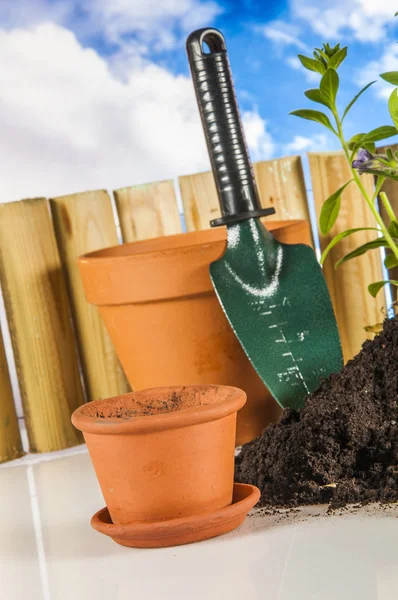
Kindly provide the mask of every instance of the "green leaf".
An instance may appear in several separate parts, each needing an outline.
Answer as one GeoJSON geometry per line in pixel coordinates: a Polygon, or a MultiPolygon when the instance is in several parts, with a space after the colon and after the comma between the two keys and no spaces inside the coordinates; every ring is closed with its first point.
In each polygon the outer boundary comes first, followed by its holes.
{"type": "Polygon", "coordinates": [[[341,121],[343,121],[345,117],[351,108],[358,99],[369,87],[375,83],[376,83],[376,81],[372,81],[363,88],[361,89],[359,93],[355,95],[351,102],[349,103],[344,111],[341,121]]]}
{"type": "Polygon", "coordinates": [[[334,108],[336,99],[337,92],[339,87],[339,77],[336,71],[329,67],[322,77],[320,84],[320,92],[330,108],[334,108]]]}
{"type": "Polygon", "coordinates": [[[324,59],[321,55],[321,54],[315,51],[313,53],[314,58],[325,67],[325,70],[327,67],[327,60],[324,59]]]}
{"type": "Polygon", "coordinates": [[[363,147],[371,153],[374,154],[376,151],[376,147],[374,142],[364,142],[363,145],[363,147]]]}
{"type": "Polygon", "coordinates": [[[368,150],[373,154],[376,151],[375,142],[366,139],[368,134],[361,133],[353,136],[347,143],[347,144],[353,155],[356,153],[359,148],[364,148],[368,150]]]}
{"type": "Polygon", "coordinates": [[[349,229],[336,235],[331,241],[326,248],[322,254],[321,258],[320,263],[323,264],[325,260],[331,249],[339,243],[343,239],[347,237],[352,234],[360,231],[369,230],[380,231],[376,228],[372,227],[361,227],[357,228],[349,229]]]}
{"type": "Polygon", "coordinates": [[[291,112],[290,114],[309,120],[317,122],[323,125],[333,132],[336,136],[337,134],[332,125],[327,115],[319,111],[312,110],[308,109],[302,109],[296,110],[291,112]]]}
{"type": "Polygon", "coordinates": [[[356,150],[357,149],[361,146],[361,143],[364,138],[366,134],[360,133],[351,137],[347,144],[350,150],[352,150],[354,154],[356,150]]]}
{"type": "Polygon", "coordinates": [[[387,148],[386,150],[386,154],[387,158],[390,162],[394,160],[393,154],[391,148],[387,148]]]}
{"type": "Polygon", "coordinates": [[[381,78],[390,83],[394,85],[398,86],[398,71],[389,71],[391,72],[386,72],[380,75],[381,78]]]}
{"type": "Polygon", "coordinates": [[[364,142],[376,142],[394,136],[398,134],[397,128],[393,126],[385,125],[387,126],[382,126],[375,129],[366,134],[363,139],[364,142]]]}
{"type": "Polygon", "coordinates": [[[328,105],[326,101],[322,97],[319,89],[309,89],[304,92],[306,97],[310,99],[311,101],[319,103],[324,105],[328,107],[328,105]]]}
{"type": "Polygon", "coordinates": [[[323,56],[324,61],[321,61],[326,65],[329,60],[329,58],[322,49],[316,48],[313,54],[319,61],[323,56]]]}
{"type": "Polygon", "coordinates": [[[390,269],[395,267],[398,266],[398,260],[395,256],[394,254],[389,254],[385,257],[384,262],[384,264],[387,269],[390,269]]]}
{"type": "Polygon", "coordinates": [[[322,235],[326,236],[327,234],[333,226],[338,216],[340,210],[341,200],[341,195],[331,195],[325,202],[322,207],[320,218],[320,228],[322,235]]]}
{"type": "Polygon", "coordinates": [[[346,255],[338,261],[336,262],[335,267],[336,268],[342,264],[352,259],[362,255],[371,250],[382,247],[389,247],[388,243],[384,237],[380,237],[375,240],[373,240],[362,245],[356,249],[346,255]]]}
{"type": "Polygon", "coordinates": [[[325,201],[322,207],[319,221],[321,233],[325,236],[330,230],[333,226],[336,220],[340,210],[341,196],[343,190],[354,180],[350,180],[347,182],[335,192],[325,201]]]}
{"type": "Polygon", "coordinates": [[[389,222],[388,231],[393,238],[398,238],[398,222],[393,220],[389,222]]]}
{"type": "Polygon", "coordinates": [[[388,106],[391,117],[394,124],[398,129],[398,88],[395,88],[390,96],[388,106]]]}
{"type": "Polygon", "coordinates": [[[370,294],[375,298],[378,293],[385,285],[389,284],[393,285],[398,286],[398,281],[396,280],[383,280],[385,281],[380,281],[373,283],[368,286],[368,290],[370,294]]]}
{"type": "Polygon", "coordinates": [[[379,333],[383,330],[383,323],[378,323],[364,327],[364,330],[367,332],[378,334],[379,333]]]}
{"type": "Polygon", "coordinates": [[[345,59],[347,55],[347,53],[348,47],[343,47],[334,54],[330,59],[328,65],[330,68],[337,69],[340,65],[345,59]]]}
{"type": "Polygon", "coordinates": [[[326,70],[326,66],[321,62],[309,57],[307,57],[301,54],[298,54],[298,57],[303,66],[308,70],[309,70],[323,74],[326,70]]]}

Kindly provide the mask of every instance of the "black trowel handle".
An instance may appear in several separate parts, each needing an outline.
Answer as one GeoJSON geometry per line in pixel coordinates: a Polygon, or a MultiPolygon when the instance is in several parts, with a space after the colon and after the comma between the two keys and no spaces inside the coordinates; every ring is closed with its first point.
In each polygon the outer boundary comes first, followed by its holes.
{"type": "Polygon", "coordinates": [[[272,208],[263,209],[261,205],[238,109],[224,37],[217,29],[205,28],[192,32],[187,40],[187,51],[195,89],[220,203],[222,217],[211,222],[211,226],[226,225],[251,218],[273,214],[276,211],[272,208]],[[208,46],[209,52],[204,52],[203,42],[208,46]]]}

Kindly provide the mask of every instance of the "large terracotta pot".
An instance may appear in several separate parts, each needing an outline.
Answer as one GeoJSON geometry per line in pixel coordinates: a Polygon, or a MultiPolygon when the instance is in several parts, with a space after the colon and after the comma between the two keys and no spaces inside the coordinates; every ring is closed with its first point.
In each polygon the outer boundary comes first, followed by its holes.
{"type": "Polygon", "coordinates": [[[237,412],[246,402],[246,393],[234,387],[212,385],[208,386],[182,386],[144,390],[109,399],[90,402],[78,408],[72,415],[72,421],[76,428],[82,431],[113,523],[118,524],[146,521],[159,521],[209,513],[231,505],[233,493],[235,441],[237,412]]]}
{"type": "MultiPolygon", "coordinates": [[[[237,446],[258,436],[267,424],[276,420],[280,413],[280,409],[258,377],[237,340],[217,300],[209,275],[209,264],[223,254],[226,241],[226,228],[218,228],[135,242],[90,253],[78,260],[87,300],[91,303],[97,305],[111,337],[128,379],[134,390],[157,386],[188,384],[218,384],[234,386],[245,390],[249,399],[237,418],[237,446]]],[[[277,239],[286,243],[311,243],[309,224],[304,220],[266,223],[277,239]]]]}

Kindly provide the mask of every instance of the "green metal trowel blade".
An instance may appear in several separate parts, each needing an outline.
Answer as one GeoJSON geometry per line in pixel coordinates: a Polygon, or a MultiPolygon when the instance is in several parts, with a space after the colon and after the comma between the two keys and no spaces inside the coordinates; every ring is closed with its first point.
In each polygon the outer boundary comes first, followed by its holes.
{"type": "Polygon", "coordinates": [[[267,388],[282,407],[301,408],[306,396],[317,388],[321,379],[343,368],[342,351],[335,317],[323,274],[312,249],[304,244],[289,245],[278,242],[264,227],[258,219],[250,219],[227,227],[227,244],[225,254],[210,266],[210,273],[217,296],[230,323],[245,352],[267,388]]]}

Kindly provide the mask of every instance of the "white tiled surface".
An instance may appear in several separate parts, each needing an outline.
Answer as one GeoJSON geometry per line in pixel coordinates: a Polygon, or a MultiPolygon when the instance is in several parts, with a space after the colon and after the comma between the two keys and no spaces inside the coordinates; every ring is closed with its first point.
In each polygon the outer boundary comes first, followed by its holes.
{"type": "Polygon", "coordinates": [[[398,600],[398,506],[383,510],[373,507],[327,517],[323,508],[303,509],[299,513],[268,516],[257,512],[248,518],[240,529],[225,536],[197,544],[169,549],[151,550],[134,550],[121,547],[91,529],[89,523],[91,515],[104,504],[87,453],[82,449],[47,461],[39,457],[9,464],[0,468],[0,600],[151,600],[155,599],[192,600],[261,600],[398,600]]]}

